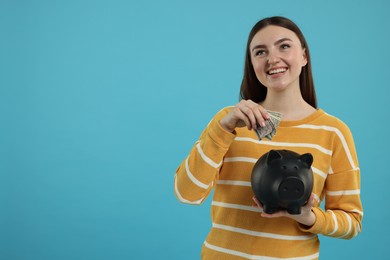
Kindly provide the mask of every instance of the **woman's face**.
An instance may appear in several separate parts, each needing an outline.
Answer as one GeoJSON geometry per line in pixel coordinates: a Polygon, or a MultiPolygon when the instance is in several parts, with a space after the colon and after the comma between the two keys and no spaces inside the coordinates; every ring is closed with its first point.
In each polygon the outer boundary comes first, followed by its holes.
{"type": "Polygon", "coordinates": [[[255,34],[250,44],[250,50],[251,59],[256,76],[259,81],[270,90],[283,90],[290,86],[294,86],[299,88],[299,76],[303,66],[307,65],[307,61],[305,51],[302,47],[299,39],[294,32],[286,28],[272,25],[270,25],[265,27],[255,34]]]}

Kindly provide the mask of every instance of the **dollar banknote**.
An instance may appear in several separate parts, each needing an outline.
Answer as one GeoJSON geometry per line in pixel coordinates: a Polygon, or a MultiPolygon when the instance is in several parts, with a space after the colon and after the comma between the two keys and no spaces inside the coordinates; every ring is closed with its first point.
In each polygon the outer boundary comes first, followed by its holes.
{"type": "Polygon", "coordinates": [[[269,112],[270,117],[269,119],[265,121],[265,126],[263,127],[259,125],[255,131],[260,141],[264,138],[267,138],[268,140],[272,140],[272,138],[276,133],[277,128],[282,118],[282,114],[278,112],[274,111],[267,110],[268,114],[269,112]]]}

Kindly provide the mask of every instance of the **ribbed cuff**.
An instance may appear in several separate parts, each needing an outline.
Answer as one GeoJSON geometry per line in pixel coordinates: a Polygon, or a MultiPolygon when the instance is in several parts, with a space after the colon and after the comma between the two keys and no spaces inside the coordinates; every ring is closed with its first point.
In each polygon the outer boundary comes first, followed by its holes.
{"type": "Polygon", "coordinates": [[[320,234],[320,233],[323,228],[325,221],[324,212],[319,208],[313,207],[312,210],[316,217],[316,220],[314,224],[310,227],[300,224],[299,223],[299,228],[301,231],[316,234],[320,234]]]}

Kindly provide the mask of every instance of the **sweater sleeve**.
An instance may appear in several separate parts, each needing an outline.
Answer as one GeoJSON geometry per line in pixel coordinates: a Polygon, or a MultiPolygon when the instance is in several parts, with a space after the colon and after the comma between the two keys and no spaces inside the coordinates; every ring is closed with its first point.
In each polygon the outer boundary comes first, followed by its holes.
{"type": "Polygon", "coordinates": [[[362,230],[362,224],[363,210],[360,197],[360,170],[357,159],[354,142],[350,130],[344,123],[340,122],[340,126],[336,128],[333,144],[333,150],[331,168],[326,180],[323,195],[325,195],[325,210],[319,207],[314,207],[313,211],[316,217],[316,222],[312,227],[308,228],[300,227],[304,231],[334,237],[346,239],[350,239],[356,236],[362,230]]]}
{"type": "Polygon", "coordinates": [[[191,150],[188,156],[180,165],[177,169],[174,179],[174,191],[178,200],[184,203],[191,204],[201,204],[207,197],[218,178],[219,171],[223,163],[223,159],[235,137],[235,133],[231,133],[222,128],[219,122],[228,112],[228,109],[222,109],[211,121],[202,133],[200,137],[191,150]]]}

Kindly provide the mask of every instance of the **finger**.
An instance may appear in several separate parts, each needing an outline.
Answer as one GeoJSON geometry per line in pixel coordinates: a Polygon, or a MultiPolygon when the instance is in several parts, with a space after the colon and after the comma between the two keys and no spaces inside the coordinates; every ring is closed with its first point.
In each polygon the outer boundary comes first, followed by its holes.
{"type": "Polygon", "coordinates": [[[304,206],[301,208],[311,210],[312,206],[313,207],[315,200],[315,195],[313,192],[304,206]]]}
{"type": "Polygon", "coordinates": [[[277,211],[277,212],[270,214],[264,212],[260,215],[263,217],[268,218],[276,218],[286,216],[288,215],[287,211],[277,211]]]}
{"type": "Polygon", "coordinates": [[[238,113],[237,111],[237,116],[239,120],[243,121],[246,126],[247,126],[248,130],[251,130],[252,128],[252,124],[250,120],[247,116],[241,109],[240,107],[238,113]]]}
{"type": "Polygon", "coordinates": [[[254,112],[254,114],[256,118],[257,123],[262,127],[265,127],[265,122],[267,119],[262,113],[261,109],[263,108],[261,106],[257,106],[254,112]]]}
{"type": "Polygon", "coordinates": [[[241,127],[246,126],[249,128],[251,124],[250,123],[249,119],[246,116],[241,110],[242,110],[242,103],[240,102],[234,109],[232,112],[232,119],[236,122],[234,123],[235,127],[241,127]]]}
{"type": "Polygon", "coordinates": [[[260,105],[258,105],[258,109],[260,112],[263,118],[267,120],[270,119],[270,116],[268,112],[265,108],[260,105]]]}
{"type": "Polygon", "coordinates": [[[265,127],[265,121],[271,118],[267,110],[260,105],[256,103],[251,100],[248,100],[248,106],[252,107],[254,109],[252,109],[257,122],[256,125],[257,127],[257,124],[263,127],[265,127]]]}
{"type": "Polygon", "coordinates": [[[262,205],[258,199],[254,196],[253,195],[252,199],[255,203],[257,206],[262,208],[262,205]]]}
{"type": "Polygon", "coordinates": [[[314,204],[315,200],[315,195],[316,194],[312,193],[309,199],[308,203],[310,206],[311,208],[314,204]]]}
{"type": "MultiPolygon", "coordinates": [[[[257,122],[256,117],[254,113],[254,112],[256,109],[252,107],[246,106],[242,108],[242,110],[245,115],[249,120],[251,127],[251,128],[256,129],[257,127],[257,122]]],[[[250,130],[252,129],[247,128],[250,130]]]]}
{"type": "Polygon", "coordinates": [[[253,127],[253,123],[254,117],[252,112],[250,108],[248,107],[246,102],[241,101],[236,107],[237,109],[237,117],[243,121],[244,121],[246,126],[247,126],[248,130],[251,130],[253,127]]]}

